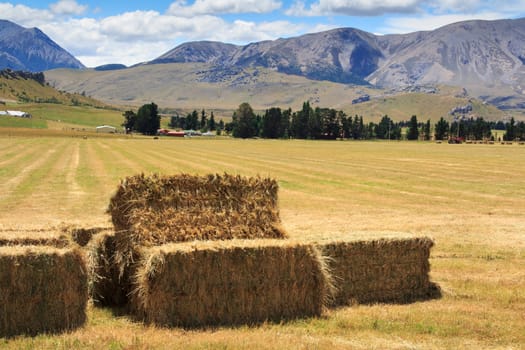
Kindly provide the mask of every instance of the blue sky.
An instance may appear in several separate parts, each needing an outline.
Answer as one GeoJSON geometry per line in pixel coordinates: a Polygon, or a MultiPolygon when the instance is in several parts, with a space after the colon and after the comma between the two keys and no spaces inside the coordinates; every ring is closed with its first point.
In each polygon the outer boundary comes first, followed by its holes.
{"type": "Polygon", "coordinates": [[[421,30],[431,30],[453,22],[474,19],[492,20],[496,19],[525,17],[525,1],[521,0],[316,0],[170,0],[144,1],[132,0],[124,1],[68,0],[0,2],[0,18],[10,20],[26,27],[38,27],[64,48],[90,67],[110,63],[121,63],[129,65],[154,59],[183,42],[197,40],[214,40],[238,44],[288,37],[340,27],[353,27],[377,34],[404,33],[421,30]]]}

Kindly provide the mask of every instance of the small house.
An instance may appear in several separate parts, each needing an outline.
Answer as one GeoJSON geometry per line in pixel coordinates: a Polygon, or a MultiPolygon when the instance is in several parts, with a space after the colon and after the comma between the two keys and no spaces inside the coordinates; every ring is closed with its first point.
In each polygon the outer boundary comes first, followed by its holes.
{"type": "Polygon", "coordinates": [[[96,128],[96,132],[99,133],[116,133],[116,128],[108,125],[103,125],[101,126],[97,126],[96,128]]]}

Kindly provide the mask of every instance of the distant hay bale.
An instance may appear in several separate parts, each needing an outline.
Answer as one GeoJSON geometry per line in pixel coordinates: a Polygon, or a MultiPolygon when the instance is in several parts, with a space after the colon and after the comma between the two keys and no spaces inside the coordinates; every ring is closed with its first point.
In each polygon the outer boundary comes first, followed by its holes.
{"type": "Polygon", "coordinates": [[[89,287],[89,295],[95,304],[101,306],[110,306],[123,305],[127,299],[126,294],[121,285],[119,278],[119,270],[114,260],[115,250],[115,237],[112,231],[103,231],[93,236],[90,242],[86,247],[88,263],[89,287]]]}
{"type": "Polygon", "coordinates": [[[70,236],[72,240],[82,247],[86,246],[90,241],[92,237],[98,233],[105,231],[112,231],[112,228],[104,227],[82,227],[74,225],[68,224],[62,224],[59,229],[66,235],[70,236]]]}
{"type": "Polygon", "coordinates": [[[33,335],[40,333],[52,333],[71,330],[83,325],[86,320],[87,292],[87,280],[85,259],[79,249],[64,249],[36,246],[19,247],[15,246],[0,247],[0,337],[9,337],[22,334],[33,335]]]}
{"type": "Polygon", "coordinates": [[[135,279],[135,292],[131,298],[132,308],[136,316],[147,322],[162,326],[176,326],[191,327],[221,325],[254,324],[266,321],[279,321],[302,317],[320,316],[330,290],[330,280],[321,257],[314,246],[305,244],[295,244],[280,240],[234,240],[229,241],[179,243],[146,249],[135,279]]]}
{"type": "Polygon", "coordinates": [[[23,245],[46,246],[61,248],[71,245],[71,239],[69,235],[57,229],[52,228],[40,229],[22,229],[16,228],[8,229],[4,228],[0,230],[0,247],[5,246],[18,246],[23,245]]]}
{"type": "Polygon", "coordinates": [[[139,252],[141,247],[151,247],[173,242],[200,240],[245,239],[256,238],[285,238],[286,234],[281,225],[277,203],[278,184],[275,180],[267,178],[234,176],[229,174],[200,176],[184,174],[173,176],[152,175],[148,176],[141,174],[122,180],[110,202],[108,211],[111,215],[115,230],[116,247],[115,260],[119,267],[121,277],[125,284],[134,271],[133,264],[140,259],[139,252]]]}
{"type": "Polygon", "coordinates": [[[430,281],[429,274],[430,266],[429,262],[430,250],[434,242],[428,238],[393,238],[368,241],[337,241],[319,244],[319,248],[327,258],[328,263],[336,290],[333,300],[333,305],[347,305],[355,303],[375,303],[379,302],[398,303],[405,303],[417,300],[435,298],[440,295],[438,287],[430,281]]]}

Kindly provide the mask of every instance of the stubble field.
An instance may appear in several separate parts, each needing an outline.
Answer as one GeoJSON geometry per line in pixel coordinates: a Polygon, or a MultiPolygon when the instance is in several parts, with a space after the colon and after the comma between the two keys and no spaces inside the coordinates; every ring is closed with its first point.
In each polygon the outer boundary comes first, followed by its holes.
{"type": "Polygon", "coordinates": [[[431,258],[432,280],[441,286],[444,295],[441,299],[405,305],[361,305],[327,311],[323,318],[299,320],[282,324],[200,330],[158,329],[133,322],[118,311],[89,307],[87,326],[69,334],[40,336],[33,338],[0,339],[0,347],[13,348],[141,349],[145,348],[326,349],[338,348],[359,349],[474,349],[483,348],[520,349],[525,347],[525,145],[458,145],[399,142],[341,142],[206,139],[100,138],[67,136],[39,137],[8,136],[0,134],[0,230],[35,229],[66,223],[90,227],[110,226],[110,219],[105,210],[120,178],[142,172],[207,174],[228,172],[233,174],[271,176],[280,182],[279,204],[283,225],[292,237],[307,240],[320,240],[333,236],[345,235],[366,238],[387,236],[399,232],[428,235],[436,239],[431,258]]]}

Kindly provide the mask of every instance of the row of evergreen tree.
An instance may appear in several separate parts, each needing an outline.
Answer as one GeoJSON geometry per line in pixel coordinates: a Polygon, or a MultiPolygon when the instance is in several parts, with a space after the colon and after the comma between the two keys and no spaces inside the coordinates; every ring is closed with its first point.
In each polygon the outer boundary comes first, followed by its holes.
{"type": "Polygon", "coordinates": [[[525,122],[521,121],[516,123],[513,117],[508,123],[501,122],[487,121],[482,118],[460,118],[450,122],[442,118],[432,127],[431,121],[419,122],[415,114],[407,121],[395,122],[385,114],[378,123],[371,122],[365,123],[362,116],[347,116],[344,112],[329,108],[312,108],[308,102],[304,102],[301,110],[294,112],[290,109],[282,110],[276,106],[266,110],[263,116],[256,115],[248,103],[242,103],[234,113],[231,123],[225,124],[225,129],[235,137],[246,138],[254,137],[273,138],[320,139],[335,139],[339,138],[359,140],[374,139],[381,139],[400,140],[404,137],[408,140],[431,140],[433,135],[435,140],[446,140],[453,137],[474,140],[493,139],[492,130],[505,130],[504,140],[525,139],[525,122]],[[401,132],[406,129],[405,135],[401,132]]]}
{"type": "MultiPolygon", "coordinates": [[[[408,140],[431,140],[433,135],[435,140],[446,140],[452,137],[478,140],[493,139],[492,130],[505,130],[503,140],[525,139],[525,122],[521,121],[517,123],[513,118],[507,123],[501,122],[486,121],[482,118],[462,118],[449,122],[442,117],[432,128],[430,120],[420,123],[415,115],[407,121],[395,122],[385,114],[378,123],[369,122],[365,123],[362,116],[347,116],[344,112],[329,108],[312,108],[308,102],[304,102],[301,110],[293,112],[290,108],[284,110],[276,107],[268,108],[262,116],[255,113],[249,103],[242,103],[234,113],[231,122],[225,124],[222,119],[216,122],[213,112],[208,115],[204,109],[200,113],[195,110],[184,117],[177,115],[171,117],[169,127],[187,130],[193,130],[225,132],[235,137],[242,138],[263,137],[261,138],[332,139],[340,138],[357,140],[376,139],[400,140],[404,137],[408,140]],[[402,129],[407,129],[403,137],[402,129]]],[[[141,106],[137,113],[126,111],[123,115],[125,119],[123,126],[130,131],[135,131],[151,135],[155,134],[160,127],[160,117],[156,103],[151,103],[141,106]]]]}

